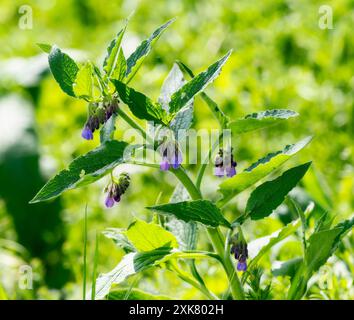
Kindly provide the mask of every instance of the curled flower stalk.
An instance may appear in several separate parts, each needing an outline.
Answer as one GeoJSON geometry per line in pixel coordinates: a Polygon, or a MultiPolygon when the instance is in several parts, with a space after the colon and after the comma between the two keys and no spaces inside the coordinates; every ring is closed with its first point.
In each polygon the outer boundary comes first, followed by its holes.
{"type": "Polygon", "coordinates": [[[117,181],[114,177],[112,180],[109,184],[105,189],[106,197],[105,201],[105,205],[108,209],[113,207],[115,203],[119,203],[121,199],[121,196],[125,193],[128,188],[130,184],[130,178],[128,174],[126,173],[121,173],[117,181]]]}

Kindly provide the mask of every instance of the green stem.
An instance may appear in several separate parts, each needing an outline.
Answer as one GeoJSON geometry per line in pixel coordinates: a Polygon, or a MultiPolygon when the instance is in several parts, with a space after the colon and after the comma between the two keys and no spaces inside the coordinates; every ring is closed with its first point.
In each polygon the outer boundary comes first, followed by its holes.
{"type": "Polygon", "coordinates": [[[213,300],[218,300],[218,297],[207,288],[206,286],[195,280],[187,273],[179,268],[177,264],[172,262],[169,264],[172,270],[176,272],[179,277],[184,281],[188,283],[197,289],[205,295],[208,299],[213,300]]]}

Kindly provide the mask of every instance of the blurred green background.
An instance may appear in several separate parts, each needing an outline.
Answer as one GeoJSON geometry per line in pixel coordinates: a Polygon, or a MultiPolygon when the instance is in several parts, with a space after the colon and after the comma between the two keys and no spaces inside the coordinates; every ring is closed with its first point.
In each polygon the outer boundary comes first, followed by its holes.
{"type": "MultiPolygon", "coordinates": [[[[88,244],[89,272],[92,268],[95,236],[107,227],[126,227],[135,217],[152,218],[144,206],[153,204],[162,190],[162,202],[167,202],[176,183],[168,174],[139,167],[122,167],[133,175],[131,187],[120,204],[111,210],[104,210],[102,189],[106,183],[105,179],[87,187],[66,193],[58,199],[49,203],[28,205],[29,201],[49,177],[65,167],[75,157],[97,146],[100,141],[86,142],[79,136],[86,117],[86,106],[84,102],[65,96],[48,70],[46,57],[35,43],[55,43],[78,59],[89,59],[100,64],[110,41],[122,26],[124,20],[134,11],[126,33],[124,47],[126,56],[158,26],[173,17],[178,17],[159,40],[131,85],[156,100],[163,81],[176,58],[183,61],[197,73],[215,61],[232,47],[234,51],[219,77],[206,91],[231,118],[266,109],[287,108],[300,112],[300,116],[276,127],[235,138],[235,148],[239,171],[269,152],[278,150],[309,135],[314,135],[314,140],[293,162],[313,161],[312,169],[293,194],[305,207],[311,199],[318,213],[329,211],[338,221],[348,217],[353,211],[353,206],[354,64],[354,0],[325,1],[333,9],[333,29],[321,29],[319,25],[321,1],[291,0],[236,1],[232,0],[107,1],[79,0],[32,0],[28,1],[2,0],[0,6],[0,286],[11,299],[80,299],[82,289],[83,221],[86,203],[88,207],[88,244]],[[23,275],[18,270],[23,264],[33,267],[33,290],[20,289],[19,284],[23,275]],[[21,7],[29,4],[33,14],[33,28],[20,29],[21,7]]],[[[353,248],[354,238],[352,234],[336,257],[328,262],[319,274],[323,286],[314,285],[307,294],[307,298],[353,299],[353,248]]],[[[129,280],[130,284],[148,291],[185,299],[202,297],[196,290],[184,284],[171,272],[160,270],[153,270],[129,280]]],[[[248,241],[270,234],[292,219],[284,206],[275,214],[263,221],[246,225],[246,237],[248,241]]],[[[115,266],[123,254],[110,240],[99,235],[99,272],[107,272],[115,266]]],[[[280,248],[276,248],[262,263],[267,279],[273,261],[295,258],[301,251],[301,243],[290,238],[280,248]]],[[[201,261],[198,265],[211,290],[221,294],[228,286],[223,271],[216,265],[201,261]]],[[[201,99],[195,101],[195,127],[217,128],[217,124],[201,99]]],[[[218,182],[209,167],[202,191],[215,198],[218,182]]],[[[273,298],[282,298],[289,283],[289,278],[273,278],[273,298]]],[[[244,192],[227,207],[228,218],[244,207],[249,192],[244,192]]],[[[118,119],[116,138],[123,136],[126,124],[118,119]]],[[[205,235],[201,234],[200,249],[208,249],[205,235]]]]}

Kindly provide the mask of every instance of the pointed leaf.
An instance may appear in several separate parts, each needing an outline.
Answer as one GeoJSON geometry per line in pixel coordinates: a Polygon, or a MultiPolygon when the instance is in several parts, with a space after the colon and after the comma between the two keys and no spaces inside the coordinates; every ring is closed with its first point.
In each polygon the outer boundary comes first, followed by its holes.
{"type": "Polygon", "coordinates": [[[258,220],[266,217],[272,213],[284,200],[285,196],[293,189],[305,174],[312,162],[309,162],[286,171],[280,176],[274,180],[265,182],[256,188],[251,194],[246,206],[245,214],[245,218],[249,217],[253,220],[258,220]]]}
{"type": "Polygon", "coordinates": [[[298,113],[290,110],[282,109],[276,109],[272,110],[268,110],[263,112],[255,113],[248,115],[243,118],[235,120],[229,123],[229,127],[234,134],[239,134],[264,128],[270,126],[274,125],[284,120],[289,118],[298,116],[298,113]]]}
{"type": "Polygon", "coordinates": [[[142,93],[138,92],[131,88],[127,86],[123,83],[117,80],[112,80],[121,100],[129,107],[131,111],[137,118],[155,122],[156,123],[165,124],[165,118],[166,114],[159,104],[155,103],[142,93]]]}
{"type": "Polygon", "coordinates": [[[57,197],[65,191],[71,189],[87,184],[89,184],[99,179],[119,164],[127,160],[125,152],[128,145],[127,143],[118,141],[109,141],[84,155],[80,156],[72,161],[67,169],[63,170],[50,180],[44,186],[31,201],[30,203],[34,203],[48,200],[57,197]]]}
{"type": "Polygon", "coordinates": [[[52,45],[44,43],[37,43],[37,46],[44,52],[49,54],[52,48],[52,45]]]}
{"type": "Polygon", "coordinates": [[[75,97],[73,90],[73,85],[75,81],[77,73],[79,69],[74,60],[68,55],[62,52],[57,46],[53,46],[48,57],[49,65],[52,73],[54,77],[64,92],[71,96],[75,97]]]}
{"type": "Polygon", "coordinates": [[[186,201],[148,207],[149,209],[157,211],[167,215],[174,215],[179,219],[183,220],[187,222],[192,221],[199,222],[212,227],[217,227],[221,225],[223,226],[230,227],[230,223],[224,218],[219,208],[214,204],[210,201],[206,200],[196,200],[194,201],[186,201]]]}
{"type": "Polygon", "coordinates": [[[171,113],[175,113],[191,102],[194,96],[202,91],[206,88],[208,84],[215,80],[220,73],[221,69],[231,54],[230,50],[226,55],[219,60],[213,64],[205,71],[199,74],[194,78],[188,82],[181,88],[178,91],[174,93],[169,104],[169,109],[171,113]]]}
{"type": "Polygon", "coordinates": [[[244,171],[238,174],[231,178],[226,180],[219,185],[219,191],[222,193],[223,197],[218,203],[219,207],[225,205],[228,201],[241,192],[254,184],[282,165],[285,162],[309,143],[312,137],[308,137],[295,144],[289,145],[287,146],[281,151],[269,154],[265,157],[259,160],[244,171]]]}
{"type": "Polygon", "coordinates": [[[156,29],[150,37],[142,42],[136,50],[131,54],[127,60],[127,64],[126,83],[128,83],[134,76],[140,67],[143,62],[145,58],[149,53],[154,43],[158,40],[160,36],[163,32],[175,19],[168,20],[168,22],[156,29]]]}
{"type": "Polygon", "coordinates": [[[73,90],[76,97],[89,99],[92,97],[93,83],[93,69],[91,63],[86,63],[80,67],[77,73],[75,81],[73,85],[73,90]]]}
{"type": "Polygon", "coordinates": [[[100,140],[101,144],[107,141],[113,140],[114,138],[114,134],[116,127],[115,128],[115,123],[117,116],[116,114],[113,114],[104,124],[101,128],[100,131],[100,140]]]}

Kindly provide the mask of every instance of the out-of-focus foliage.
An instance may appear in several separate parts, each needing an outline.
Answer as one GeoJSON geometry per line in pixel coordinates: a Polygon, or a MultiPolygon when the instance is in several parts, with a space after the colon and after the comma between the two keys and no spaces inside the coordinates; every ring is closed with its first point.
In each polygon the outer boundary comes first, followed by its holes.
{"type": "MultiPolygon", "coordinates": [[[[299,113],[299,117],[282,122],[278,125],[254,133],[237,136],[234,142],[238,167],[242,170],[268,152],[279,150],[290,141],[295,142],[310,134],[315,135],[312,144],[295,157],[302,163],[311,159],[313,163],[300,186],[290,194],[305,208],[311,199],[316,205],[309,220],[310,228],[325,210],[337,222],[349,217],[354,207],[353,143],[354,127],[354,40],[352,33],[354,22],[354,3],[350,0],[333,0],[325,2],[333,9],[333,29],[321,29],[319,25],[321,1],[292,0],[236,1],[229,0],[113,1],[74,0],[62,1],[32,0],[27,2],[33,13],[33,29],[20,29],[22,1],[2,0],[0,6],[0,212],[0,298],[80,298],[82,285],[83,229],[84,208],[88,205],[88,269],[92,272],[95,235],[108,227],[126,227],[135,217],[150,218],[151,213],[143,208],[154,204],[160,194],[160,203],[167,203],[177,182],[161,172],[140,167],[121,166],[117,171],[128,171],[132,178],[131,186],[121,203],[112,210],[104,210],[102,191],[105,180],[63,195],[53,202],[32,206],[27,203],[51,175],[63,168],[74,158],[98,145],[99,137],[88,143],[80,138],[81,127],[86,118],[86,103],[63,94],[47,68],[47,59],[35,43],[54,43],[67,50],[78,60],[85,58],[101,63],[106,53],[105,48],[124,24],[124,19],[135,11],[129,22],[124,49],[126,56],[159,25],[174,17],[178,17],[155,46],[131,84],[156,101],[163,81],[175,60],[181,60],[198,73],[232,48],[233,52],[221,75],[207,91],[232,120],[266,109],[288,108],[299,113]],[[32,266],[34,290],[21,289],[19,268],[25,265],[32,266]]],[[[353,299],[354,238],[351,234],[341,244],[337,252],[312,280],[306,298],[333,299],[353,299]]],[[[249,292],[252,297],[266,296],[267,286],[272,278],[272,298],[282,298],[289,285],[289,276],[272,277],[271,270],[277,263],[301,256],[301,243],[290,237],[258,261],[263,270],[262,284],[256,283],[257,291],[249,292]]],[[[174,298],[203,298],[196,290],[184,284],[170,271],[148,270],[143,275],[132,278],[124,285],[133,286],[139,283],[139,288],[151,293],[170,296],[170,288],[174,287],[174,298]]],[[[245,223],[245,237],[250,241],[269,235],[294,218],[287,205],[283,205],[266,220],[245,223]]],[[[114,267],[125,252],[108,239],[99,236],[98,272],[106,272],[114,267]]],[[[197,265],[210,289],[220,295],[227,289],[227,280],[218,266],[202,260],[197,265]]],[[[215,128],[217,124],[202,99],[196,97],[195,106],[196,112],[195,128],[215,128]]],[[[246,195],[241,194],[227,206],[227,216],[232,222],[246,206],[246,195]]],[[[210,165],[202,187],[205,194],[215,193],[219,181],[211,175],[210,165]]],[[[116,138],[122,138],[127,125],[118,117],[116,138]]],[[[205,249],[206,242],[202,233],[199,249],[205,249]]]]}

